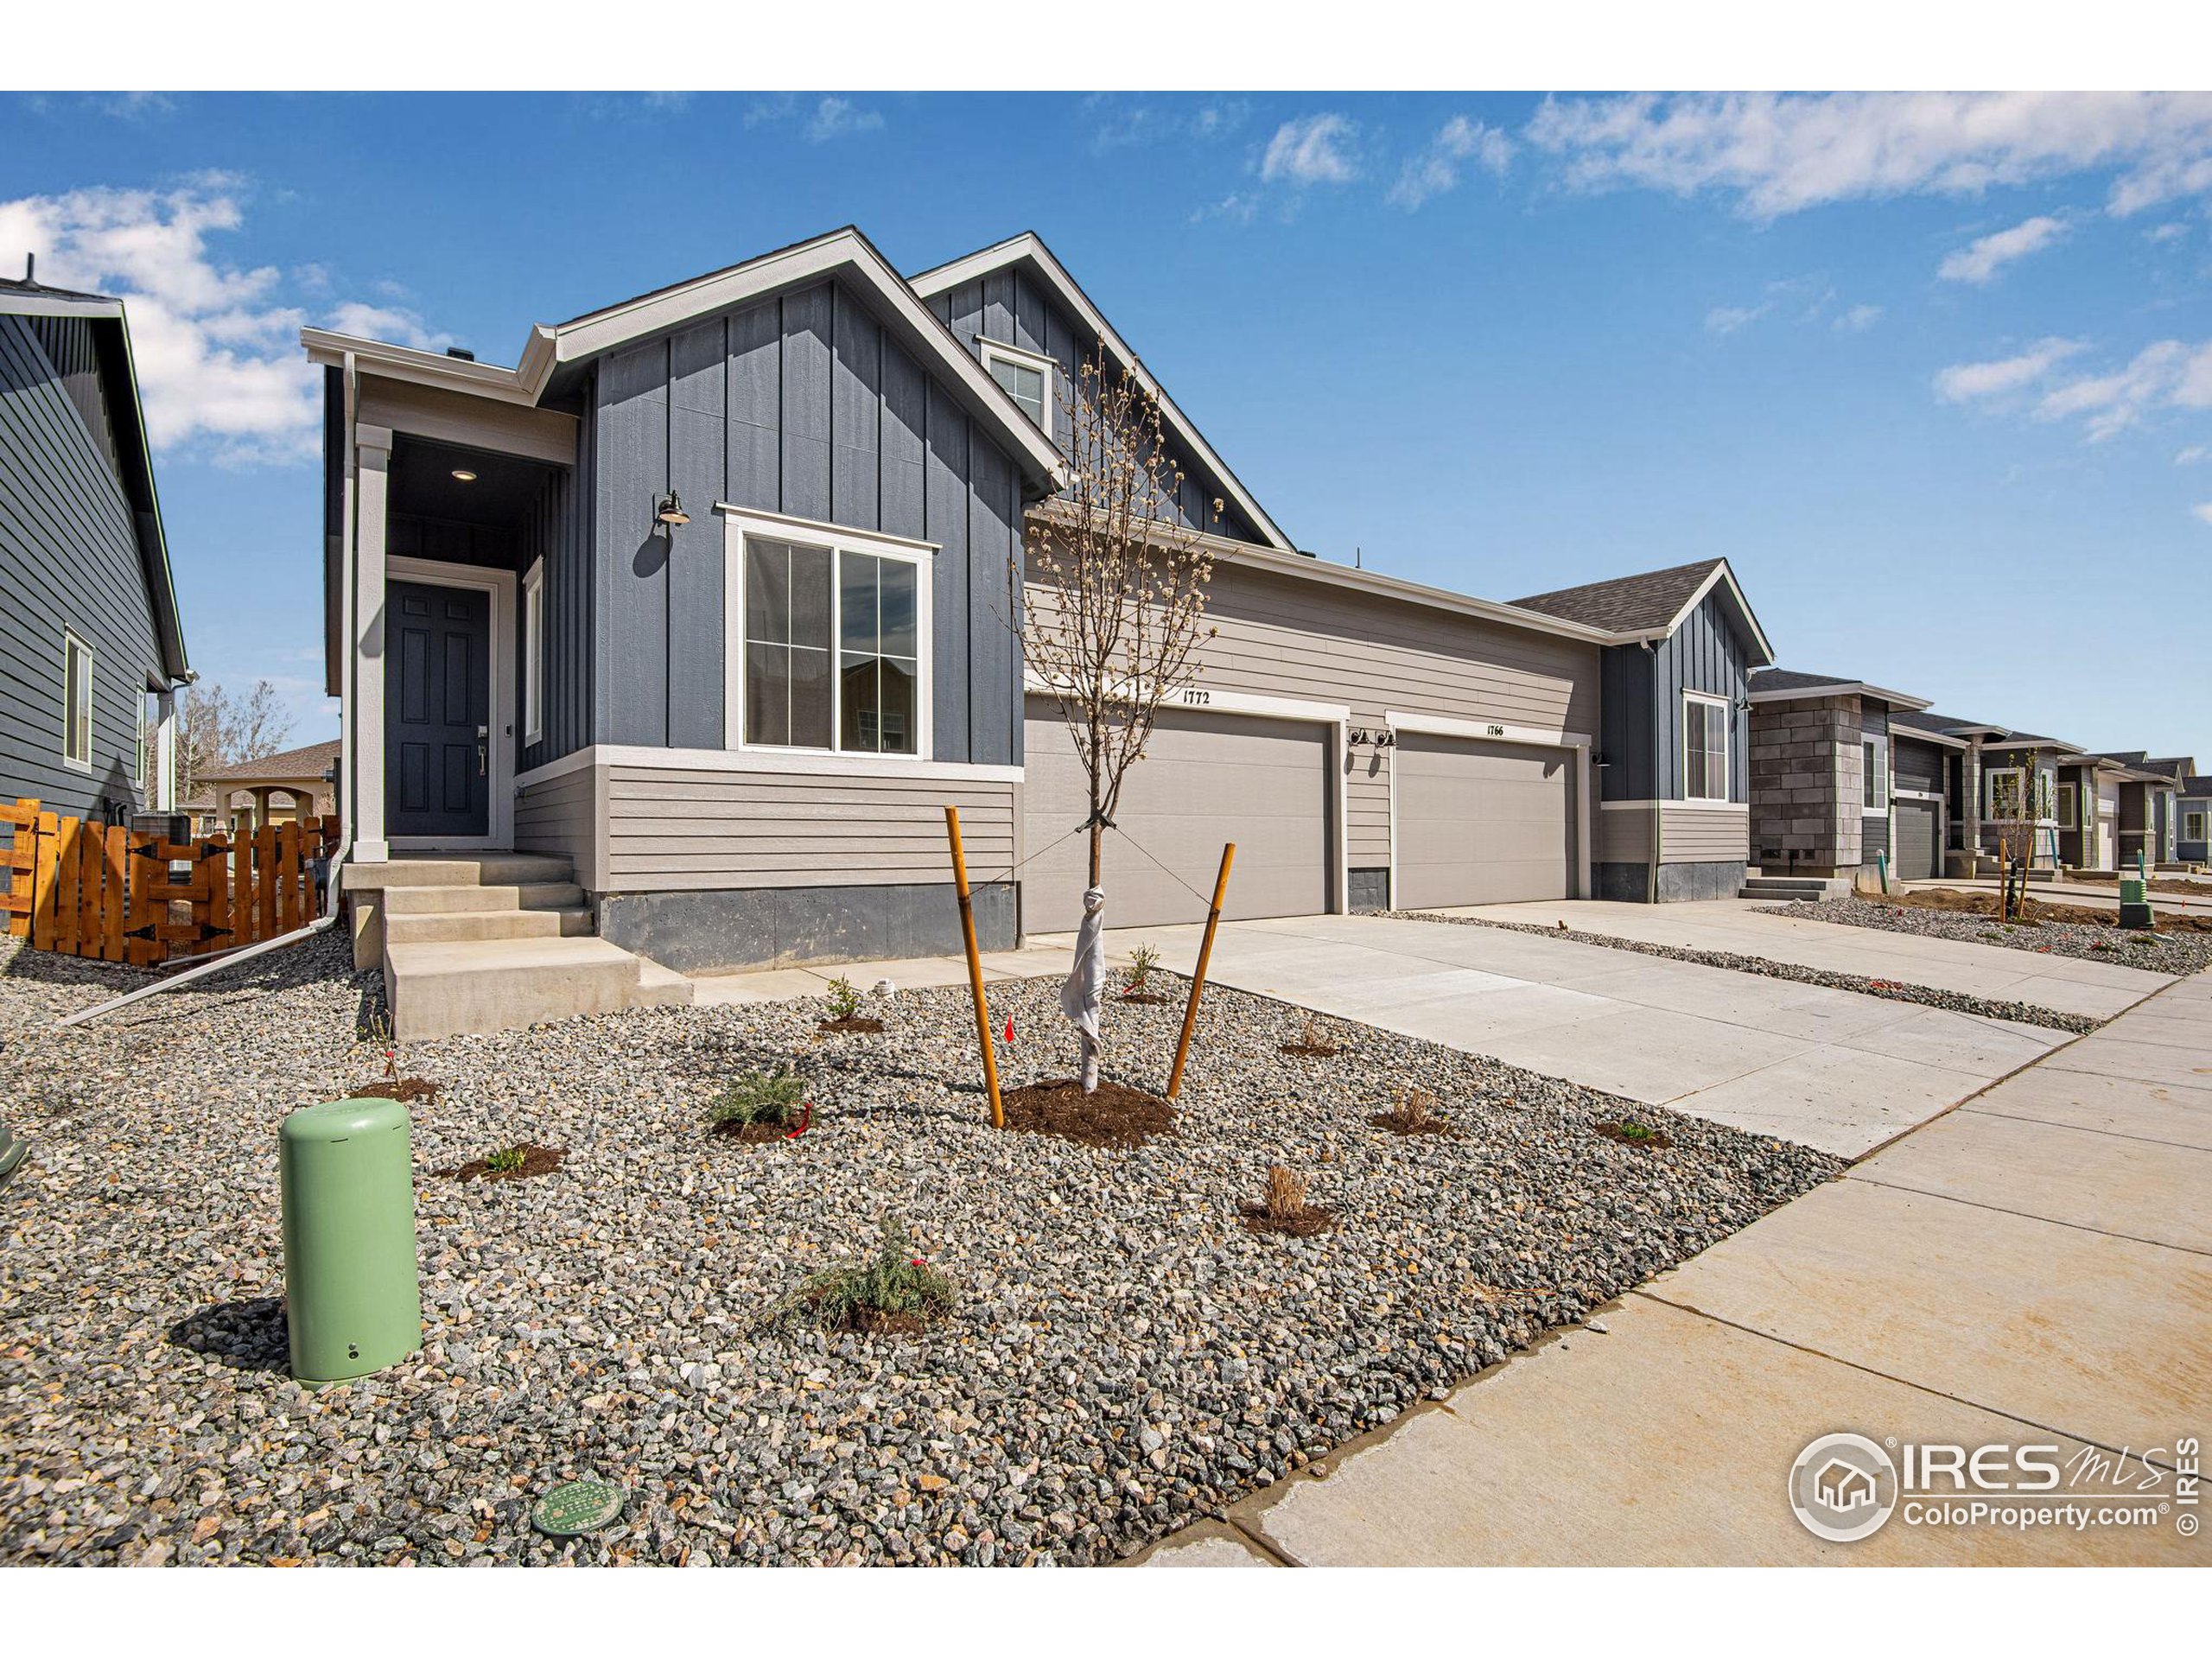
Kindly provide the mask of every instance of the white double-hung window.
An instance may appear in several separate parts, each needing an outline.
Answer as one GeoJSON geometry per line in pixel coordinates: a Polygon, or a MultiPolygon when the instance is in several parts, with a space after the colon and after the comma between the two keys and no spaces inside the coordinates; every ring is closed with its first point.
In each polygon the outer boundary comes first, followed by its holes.
{"type": "Polygon", "coordinates": [[[1986,798],[1986,814],[1993,822],[2017,822],[2023,818],[2025,804],[2024,773],[2021,768],[1994,768],[1987,773],[1986,798]]]}
{"type": "Polygon", "coordinates": [[[1726,801],[1729,798],[1728,740],[1730,705],[1726,698],[1685,691],[1682,713],[1683,792],[1685,800],[1726,801]]]}
{"type": "Polygon", "coordinates": [[[917,758],[928,753],[931,551],[927,545],[798,523],[732,515],[728,534],[732,630],[727,689],[731,747],[917,758]]]}
{"type": "Polygon", "coordinates": [[[1863,779],[1862,810],[1864,814],[1887,814],[1890,785],[1887,741],[1880,736],[1867,736],[1862,741],[1863,779]]]}

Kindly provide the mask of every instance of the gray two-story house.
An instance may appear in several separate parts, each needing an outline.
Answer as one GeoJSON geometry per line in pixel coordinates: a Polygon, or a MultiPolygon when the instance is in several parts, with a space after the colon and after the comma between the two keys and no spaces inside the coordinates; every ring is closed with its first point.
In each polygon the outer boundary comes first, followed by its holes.
{"type": "Polygon", "coordinates": [[[985,948],[1071,926],[1079,909],[1084,780],[1052,696],[1026,675],[1014,632],[1034,582],[1023,555],[1031,518],[1067,510],[1065,401],[1078,365],[1096,356],[1156,398],[1185,485],[1178,510],[1214,556],[1206,639],[1124,791],[1107,849],[1109,918],[1122,926],[1197,919],[1224,842],[1238,846],[1228,913],[1252,917],[1571,897],[1634,886],[1643,898],[1736,890],[1745,862],[1742,675],[1770,654],[1725,562],[1504,605],[1301,552],[1039,238],[1024,234],[908,278],[850,227],[531,333],[513,367],[309,330],[303,343],[327,378],[325,556],[329,683],[346,707],[341,772],[358,958],[385,963],[402,1035],[674,997],[671,976],[766,963],[912,957],[958,948],[943,808],[959,808],[985,948]]]}
{"type": "Polygon", "coordinates": [[[123,304],[118,299],[42,285],[29,271],[22,280],[0,280],[0,799],[36,798],[45,810],[96,822],[119,823],[141,808],[167,809],[175,798],[175,692],[190,677],[123,304]]]}

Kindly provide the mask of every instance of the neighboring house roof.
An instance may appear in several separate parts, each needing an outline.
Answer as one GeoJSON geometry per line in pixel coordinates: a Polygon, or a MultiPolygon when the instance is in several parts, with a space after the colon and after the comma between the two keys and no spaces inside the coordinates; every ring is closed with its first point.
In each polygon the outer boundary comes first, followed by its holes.
{"type": "Polygon", "coordinates": [[[1752,702],[1779,702],[1815,697],[1857,696],[1881,700],[1898,710],[1921,710],[1929,708],[1927,701],[1844,676],[1827,675],[1776,668],[1764,668],[1755,671],[1748,678],[1749,696],[1752,702]]]}
{"type": "Polygon", "coordinates": [[[0,279],[0,312],[21,315],[82,318],[90,324],[115,438],[117,480],[129,505],[162,672],[173,684],[191,674],[162,523],[124,304],[120,298],[48,286],[27,279],[0,279]]]}
{"type": "Polygon", "coordinates": [[[1773,652],[1726,559],[1716,558],[1533,595],[1510,601],[1515,607],[1560,617],[1635,639],[1663,639],[1674,633],[1709,594],[1719,589],[1738,612],[1764,664],[1772,663],[1773,652]]]}
{"type": "Polygon", "coordinates": [[[312,328],[302,330],[302,340],[313,362],[341,365],[349,359],[382,376],[536,406],[566,385],[575,365],[700,318],[841,275],[877,316],[953,390],[959,402],[1001,440],[1020,468],[1032,499],[1058,489],[1063,463],[1051,442],[856,226],[849,226],[592,311],[560,324],[534,326],[516,367],[507,368],[312,328]]]}
{"type": "Polygon", "coordinates": [[[2093,752],[2085,757],[2107,768],[2119,771],[2129,780],[2179,785],[2184,775],[2194,771],[2194,760],[2189,757],[2152,758],[2144,751],[2122,751],[2119,752],[2093,752]]]}
{"type": "Polygon", "coordinates": [[[2212,777],[2199,775],[2185,775],[2179,779],[2179,793],[2184,797],[2192,798],[2212,797],[2212,777]]]}
{"type": "Polygon", "coordinates": [[[250,783],[321,780],[340,760],[343,741],[335,739],[211,769],[201,773],[198,781],[203,785],[237,787],[250,783]]]}
{"type": "Polygon", "coordinates": [[[960,284],[1014,264],[1027,263],[1065,307],[1097,336],[1117,363],[1128,370],[1158,405],[1166,425],[1188,454],[1219,478],[1230,498],[1273,546],[1286,551],[1298,550],[1173,401],[1037,234],[1026,231],[1014,237],[916,275],[909,280],[915,292],[926,300],[960,284]]]}
{"type": "Polygon", "coordinates": [[[1893,712],[1891,722],[1893,728],[1903,727],[1917,737],[1963,748],[1971,739],[1980,738],[1986,748],[2022,747],[2052,750],[2055,753],[2081,755],[2079,747],[2063,740],[2018,731],[1998,725],[1942,715],[1923,709],[1893,712]]]}

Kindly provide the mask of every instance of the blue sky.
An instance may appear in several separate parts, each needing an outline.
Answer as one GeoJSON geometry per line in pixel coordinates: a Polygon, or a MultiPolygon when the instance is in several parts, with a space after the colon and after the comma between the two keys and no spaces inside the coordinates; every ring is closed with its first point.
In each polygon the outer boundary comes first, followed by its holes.
{"type": "Polygon", "coordinates": [[[531,322],[556,320],[849,221],[911,271],[1031,227],[1043,235],[1292,537],[1320,555],[1497,599],[1720,553],[1732,558],[1783,662],[1916,690],[1946,709],[2104,747],[2212,753],[2203,597],[2212,561],[2212,100],[2196,97],[1610,98],[1268,94],[1087,97],[809,93],[699,96],[53,96],[0,102],[0,270],[36,249],[41,276],[129,296],[191,647],[204,677],[233,685],[270,677],[295,700],[302,741],[336,731],[320,690],[315,391],[295,344],[304,321],[514,359],[531,322]]]}

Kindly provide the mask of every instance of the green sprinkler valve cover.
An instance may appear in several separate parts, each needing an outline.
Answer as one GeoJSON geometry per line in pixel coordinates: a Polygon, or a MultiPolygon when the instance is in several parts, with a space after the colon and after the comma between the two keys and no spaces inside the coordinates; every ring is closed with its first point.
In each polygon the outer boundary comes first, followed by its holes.
{"type": "Polygon", "coordinates": [[[311,1106],[289,1114],[282,1126],[281,1158],[285,1285],[292,1374],[302,1381],[321,1384],[366,1375],[397,1363],[421,1347],[422,1330],[410,1122],[403,1104],[386,1099],[352,1099],[311,1106]]]}

